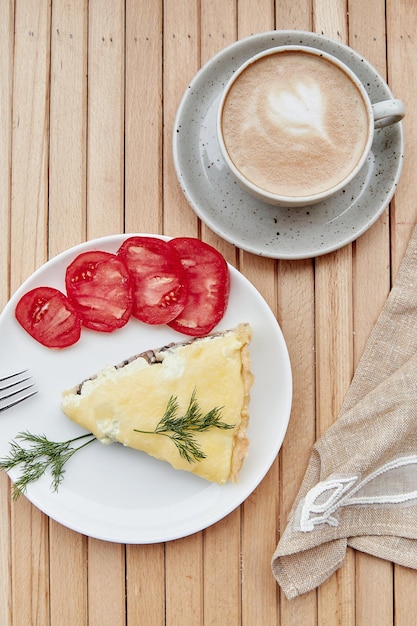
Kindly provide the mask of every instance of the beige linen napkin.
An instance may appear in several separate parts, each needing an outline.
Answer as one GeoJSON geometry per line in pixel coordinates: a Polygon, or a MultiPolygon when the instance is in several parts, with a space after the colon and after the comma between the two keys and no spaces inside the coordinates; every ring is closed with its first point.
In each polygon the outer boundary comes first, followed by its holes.
{"type": "Polygon", "coordinates": [[[305,476],[289,517],[288,523],[272,559],[273,574],[288,598],[293,598],[318,586],[342,565],[348,545],[367,553],[417,569],[417,227],[415,227],[393,288],[370,336],[337,420],[314,446],[305,476]]]}

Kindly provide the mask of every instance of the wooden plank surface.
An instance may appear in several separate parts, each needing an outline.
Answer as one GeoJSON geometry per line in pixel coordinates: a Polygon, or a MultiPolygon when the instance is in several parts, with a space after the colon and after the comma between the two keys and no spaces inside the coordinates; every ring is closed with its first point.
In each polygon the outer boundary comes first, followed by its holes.
{"type": "MultiPolygon", "coordinates": [[[[0,135],[3,139],[0,143],[0,308],[3,309],[10,295],[10,229],[11,189],[11,170],[10,166],[12,143],[13,57],[14,35],[13,29],[14,17],[14,2],[0,3],[0,135]]],[[[11,527],[10,482],[3,472],[0,477],[0,586],[3,591],[0,604],[0,623],[10,624],[12,617],[12,580],[11,527]]]]}
{"type": "Polygon", "coordinates": [[[180,540],[152,545],[124,545],[87,538],[50,520],[25,499],[12,502],[9,478],[0,475],[0,626],[108,626],[208,626],[270,626],[329,625],[410,626],[410,616],[417,615],[416,572],[349,549],[343,567],[317,590],[288,602],[272,577],[270,559],[300,485],[315,440],[335,421],[366,341],[392,285],[417,216],[414,168],[417,148],[416,109],[417,70],[412,60],[416,55],[417,6],[413,0],[276,0],[98,0],[4,0],[0,5],[0,193],[0,310],[23,280],[49,258],[84,240],[125,231],[198,236],[218,248],[260,291],[282,327],[291,358],[294,381],[294,399],[289,427],[282,449],[264,480],[242,506],[210,528],[180,540]],[[196,217],[178,185],[172,157],[172,129],[179,100],[198,69],[222,48],[245,36],[273,29],[312,30],[352,46],[375,66],[408,108],[404,126],[406,150],[403,173],[394,200],[374,226],[355,242],[323,257],[298,261],[280,261],[251,255],[222,240],[196,217]]]}

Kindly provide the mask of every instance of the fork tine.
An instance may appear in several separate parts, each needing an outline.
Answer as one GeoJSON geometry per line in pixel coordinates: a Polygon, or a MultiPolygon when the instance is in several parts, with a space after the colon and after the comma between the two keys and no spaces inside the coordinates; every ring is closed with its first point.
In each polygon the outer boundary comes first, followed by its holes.
{"type": "MultiPolygon", "coordinates": [[[[4,406],[0,407],[0,413],[16,405],[33,396],[37,394],[36,390],[32,392],[15,400],[4,406]]],[[[33,385],[29,386],[32,387],[33,385]]],[[[28,389],[29,387],[25,388],[28,389]]]]}
{"type": "Polygon", "coordinates": [[[15,377],[25,373],[29,371],[26,369],[24,370],[22,370],[13,374],[2,377],[0,377],[0,382],[5,382],[3,381],[9,380],[15,377]]]}
{"type": "Polygon", "coordinates": [[[24,374],[29,370],[23,370],[7,376],[5,376],[0,378],[0,383],[2,382],[9,381],[7,385],[0,386],[0,413],[31,397],[38,392],[35,388],[35,382],[25,386],[21,386],[32,378],[30,375],[24,378],[18,378],[16,381],[15,378],[24,374]],[[6,404],[6,405],[2,403],[10,398],[15,398],[6,404]],[[13,389],[13,391],[8,391],[5,395],[2,392],[13,389]]]}
{"type": "MultiPolygon", "coordinates": [[[[8,393],[4,395],[1,395],[0,399],[1,401],[6,400],[33,387],[34,387],[34,383],[31,384],[24,387],[20,387],[20,388],[14,391],[8,393]]],[[[12,387],[17,385],[12,385],[6,388],[0,389],[0,391],[12,387]]]]}
{"type": "MultiPolygon", "coordinates": [[[[27,377],[22,379],[18,379],[18,380],[14,382],[10,382],[10,383],[6,385],[0,386],[0,393],[5,390],[10,389],[17,386],[18,385],[22,384],[27,381],[32,377],[29,376],[27,377]]],[[[17,375],[18,374],[11,376],[1,379],[0,378],[0,382],[2,382],[13,377],[17,375]]],[[[6,397],[8,396],[3,396],[6,397]]]]}

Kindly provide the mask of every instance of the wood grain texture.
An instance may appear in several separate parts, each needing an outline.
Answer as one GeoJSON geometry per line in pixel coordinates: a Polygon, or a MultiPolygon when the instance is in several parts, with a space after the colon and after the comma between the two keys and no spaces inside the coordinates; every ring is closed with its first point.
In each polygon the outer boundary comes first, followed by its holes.
{"type": "Polygon", "coordinates": [[[125,34],[124,1],[120,0],[104,0],[98,3],[89,2],[88,39],[88,84],[87,191],[88,206],[87,219],[87,235],[90,239],[124,231],[124,90],[125,78],[124,74],[125,58],[124,54],[125,34]]]}
{"type": "Polygon", "coordinates": [[[48,160],[49,136],[49,94],[50,50],[50,4],[46,1],[31,0],[27,2],[15,2],[14,34],[12,147],[11,162],[11,256],[12,278],[11,287],[13,292],[47,257],[48,160]]]}
{"type": "Polygon", "coordinates": [[[152,233],[162,231],[163,157],[162,147],[163,137],[163,68],[162,64],[163,48],[163,9],[162,2],[144,2],[139,4],[134,0],[129,0],[126,4],[126,60],[125,109],[125,151],[124,170],[125,192],[125,232],[152,233]]]}
{"type": "MultiPolygon", "coordinates": [[[[301,483],[315,440],[335,421],[367,339],[393,283],[417,216],[414,188],[417,139],[415,126],[417,75],[414,59],[417,53],[417,7],[414,0],[258,0],[97,0],[4,0],[0,10],[0,309],[19,285],[48,258],[85,240],[109,234],[140,232],[198,236],[214,246],[258,288],[282,327],[293,368],[293,405],[287,434],[278,457],[262,482],[240,507],[215,525],[189,537],[155,545],[124,545],[87,538],[49,519],[25,499],[12,502],[9,478],[0,475],[0,626],[137,626],[297,626],[410,625],[410,616],[416,615],[416,572],[349,549],[343,567],[315,591],[288,602],[272,577],[270,560],[301,483]],[[354,243],[317,259],[278,261],[251,255],[224,241],[197,218],[179,187],[172,158],[172,129],[178,105],[193,76],[215,53],[239,39],[274,28],[312,30],[352,46],[372,63],[406,105],[404,170],[394,198],[378,221],[354,243]]],[[[2,369],[8,363],[0,351],[2,369]]]]}
{"type": "Polygon", "coordinates": [[[200,67],[200,3],[196,0],[178,0],[178,2],[165,2],[164,7],[164,38],[163,77],[164,91],[163,180],[164,209],[163,220],[163,233],[170,236],[195,236],[199,229],[199,222],[185,198],[179,186],[174,169],[172,153],[172,131],[176,112],[183,94],[194,75],[200,67]]]}
{"type": "Polygon", "coordinates": [[[84,0],[70,4],[62,0],[54,2],[52,9],[51,36],[51,47],[49,131],[49,184],[48,223],[50,235],[49,240],[49,256],[51,257],[86,239],[87,191],[86,179],[87,165],[86,143],[87,123],[87,48],[88,3],[84,0]]]}
{"type": "Polygon", "coordinates": [[[126,612],[128,624],[140,624],[144,626],[164,626],[165,619],[165,546],[161,544],[126,546],[126,612]]]}
{"type": "Polygon", "coordinates": [[[73,624],[84,626],[88,624],[88,614],[89,610],[88,595],[89,588],[87,575],[88,551],[87,538],[76,532],[66,528],[57,522],[50,520],[49,529],[49,560],[50,582],[50,614],[51,624],[62,624],[62,626],[69,626],[73,624]]]}
{"type": "Polygon", "coordinates": [[[11,611],[13,624],[49,624],[50,609],[49,582],[49,548],[48,533],[49,521],[47,517],[32,505],[26,499],[22,498],[11,507],[11,525],[12,593],[11,611]]]}
{"type": "Polygon", "coordinates": [[[388,44],[387,59],[387,77],[392,90],[400,94],[406,106],[407,113],[403,123],[405,136],[406,154],[402,176],[394,199],[391,206],[392,210],[391,229],[392,281],[394,281],[417,216],[417,208],[415,200],[415,178],[413,165],[416,159],[417,151],[416,140],[416,130],[412,120],[416,113],[415,86],[417,79],[417,67],[410,61],[415,53],[415,29],[417,22],[417,5],[411,0],[401,0],[398,6],[391,5],[387,6],[387,40],[388,44]]]}
{"type": "Polygon", "coordinates": [[[1,530],[0,539],[0,583],[2,591],[2,601],[0,611],[0,616],[1,622],[6,626],[12,625],[12,565],[11,542],[11,527],[10,494],[10,482],[7,476],[3,474],[0,477],[0,526],[1,530]]]}
{"type": "Polygon", "coordinates": [[[13,35],[14,13],[13,1],[0,3],[0,132],[2,140],[0,144],[0,305],[3,309],[9,297],[10,263],[10,224],[11,194],[11,162],[12,140],[13,72],[13,53],[14,39],[13,35]]]}
{"type": "Polygon", "coordinates": [[[126,572],[125,561],[125,545],[107,542],[89,538],[88,543],[88,600],[89,626],[99,626],[105,623],[114,624],[123,624],[126,620],[125,581],[126,572]]]}
{"type": "MultiPolygon", "coordinates": [[[[10,295],[10,245],[11,169],[12,131],[13,54],[14,38],[13,34],[14,14],[14,2],[0,2],[0,136],[2,140],[0,144],[0,310],[4,307],[10,295]]],[[[0,609],[0,623],[8,626],[12,625],[12,575],[11,530],[10,481],[3,473],[0,477],[0,584],[1,594],[0,609]]]]}

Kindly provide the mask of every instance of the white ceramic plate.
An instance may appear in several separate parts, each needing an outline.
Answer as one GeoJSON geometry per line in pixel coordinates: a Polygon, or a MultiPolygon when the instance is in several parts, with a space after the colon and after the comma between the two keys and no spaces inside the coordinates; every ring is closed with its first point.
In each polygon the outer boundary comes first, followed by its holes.
{"type": "MultiPolygon", "coordinates": [[[[256,379],[251,396],[250,448],[237,484],[215,485],[186,472],[177,471],[143,453],[115,444],[108,446],[95,442],[75,455],[67,464],[64,480],[57,493],[50,490],[50,477],[45,477],[28,487],[27,496],[32,503],[49,516],[67,527],[96,538],[123,543],[155,543],[179,538],[203,529],[224,517],[244,501],[267,473],[280,448],[286,431],[290,413],[292,392],[291,368],[284,338],[272,312],[257,290],[243,275],[231,267],[231,285],[230,300],[226,314],[218,328],[223,330],[244,321],[250,322],[253,330],[251,349],[252,367],[256,379]]],[[[185,337],[165,326],[152,327],[131,319],[125,327],[111,334],[97,333],[83,329],[80,341],[72,347],[60,351],[45,348],[32,339],[14,319],[15,304],[24,293],[35,286],[46,285],[64,290],[64,275],[66,267],[78,253],[88,250],[98,249],[115,252],[127,235],[119,235],[91,241],[73,248],[49,261],[31,276],[16,292],[0,316],[0,376],[28,367],[36,380],[39,393],[34,397],[2,414],[0,420],[0,458],[8,455],[10,443],[20,431],[27,430],[35,434],[46,434],[49,439],[57,441],[66,440],[83,432],[60,411],[61,391],[72,386],[108,364],[116,364],[128,357],[149,348],[158,348],[172,341],[184,341],[185,337]]],[[[9,475],[16,480],[18,473],[14,469],[9,475]]]]}
{"type": "Polygon", "coordinates": [[[173,154],[175,167],[181,188],[196,214],[215,232],[226,240],[243,249],[258,255],[281,259],[295,259],[315,257],[335,250],[359,237],[378,219],[394,194],[402,170],[403,154],[403,132],[401,123],[394,126],[376,131],[371,153],[362,171],[353,182],[332,199],[310,207],[296,208],[274,207],[255,199],[239,187],[228,171],[221,155],[216,134],[216,112],[223,88],[234,71],[251,56],[266,49],[289,44],[299,44],[319,49],[332,54],[344,62],[359,76],[373,102],[393,98],[392,93],[378,72],[362,57],[349,47],[314,33],[301,31],[271,31],[237,41],[214,56],[196,75],[185,92],[177,112],[173,134],[173,154]]]}

